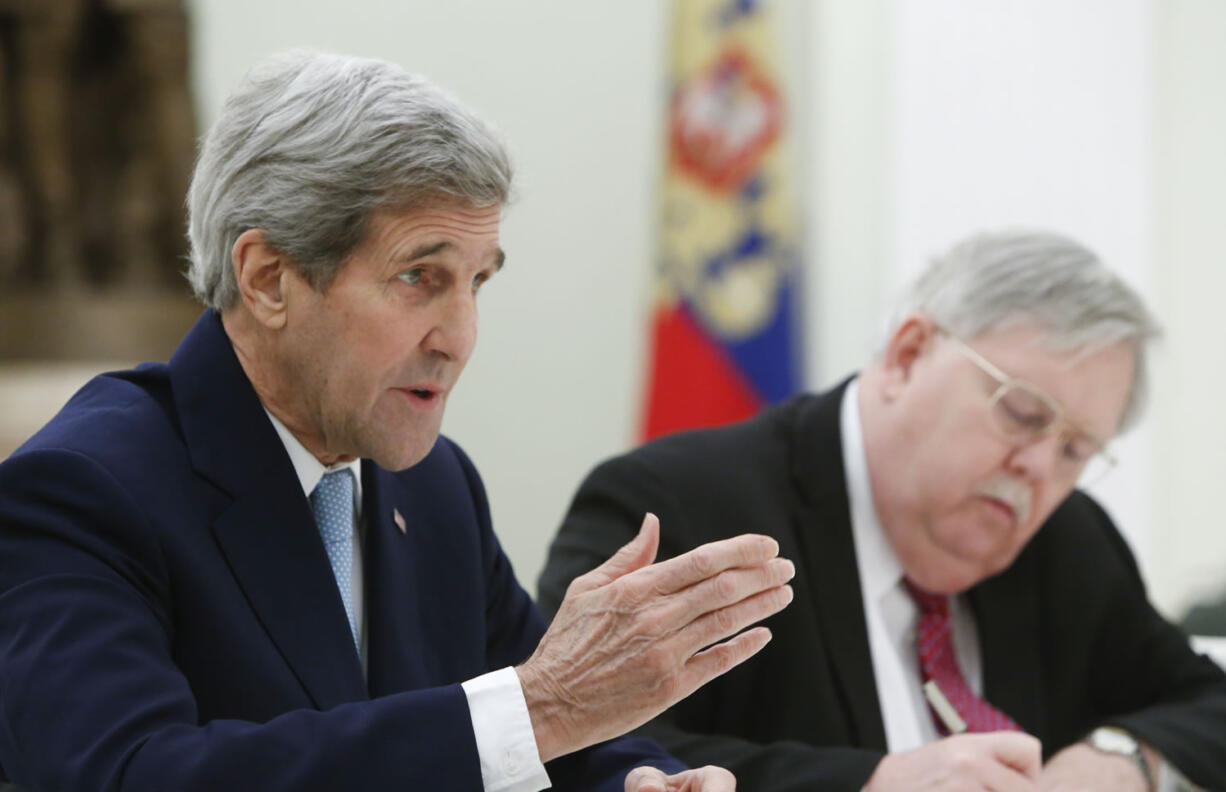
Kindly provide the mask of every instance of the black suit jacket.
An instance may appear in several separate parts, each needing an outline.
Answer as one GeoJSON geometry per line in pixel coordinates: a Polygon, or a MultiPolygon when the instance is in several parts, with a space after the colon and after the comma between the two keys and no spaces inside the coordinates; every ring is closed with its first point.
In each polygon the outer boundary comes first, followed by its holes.
{"type": "MultiPolygon", "coordinates": [[[[330,790],[482,790],[481,769],[462,681],[526,659],[543,634],[545,622],[517,581],[492,530],[484,491],[474,466],[457,446],[442,437],[424,461],[397,474],[362,461],[368,673],[365,679],[323,544],[293,466],[235,356],[218,316],[210,311],[198,322],[169,363],[101,376],[85,386],[45,428],[0,466],[0,774],[31,790],[259,792],[330,790]]],[[[676,770],[680,765],[648,741],[622,738],[556,760],[547,766],[556,788],[621,792],[626,771],[641,763],[676,770]]]]}
{"type": "MultiPolygon", "coordinates": [[[[775,637],[758,656],[711,683],[645,727],[677,755],[692,763],[718,762],[734,770],[744,790],[860,789],[886,750],[853,545],[838,418],[845,384],[832,392],[801,396],[741,424],[665,437],[597,467],[580,487],[551,550],[540,580],[540,603],[548,614],[555,610],[569,580],[593,567],[633,535],[647,510],[660,516],[662,556],[674,555],[706,542],[750,531],[772,535],[797,566],[793,605],[766,621],[775,637]]],[[[1088,496],[1076,491],[1057,509],[1009,569],[967,592],[979,630],[986,697],[1042,741],[1047,756],[1076,741],[1098,724],[1116,723],[1151,743],[1195,781],[1212,789],[1226,789],[1226,676],[1212,662],[1190,651],[1185,636],[1161,618],[1148,603],[1135,561],[1105,512],[1088,496]]]]}

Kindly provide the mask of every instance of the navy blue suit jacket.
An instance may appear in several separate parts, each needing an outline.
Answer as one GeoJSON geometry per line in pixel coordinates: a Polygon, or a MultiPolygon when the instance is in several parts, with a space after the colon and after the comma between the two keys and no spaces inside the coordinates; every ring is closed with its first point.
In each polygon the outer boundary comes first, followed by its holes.
{"type": "MultiPolygon", "coordinates": [[[[87,384],[51,422],[0,466],[0,767],[19,785],[35,790],[397,790],[480,790],[483,782],[462,680],[527,659],[545,629],[542,616],[518,583],[493,533],[483,487],[473,465],[456,445],[442,437],[422,463],[397,474],[362,461],[368,669],[364,679],[331,570],[300,483],[214,312],[208,311],[169,362],[102,376],[87,384]],[[395,508],[407,522],[403,533],[392,520],[395,508]]],[[[674,771],[681,766],[648,741],[623,738],[548,764],[554,788],[621,790],[625,772],[642,763],[674,771]]]]}

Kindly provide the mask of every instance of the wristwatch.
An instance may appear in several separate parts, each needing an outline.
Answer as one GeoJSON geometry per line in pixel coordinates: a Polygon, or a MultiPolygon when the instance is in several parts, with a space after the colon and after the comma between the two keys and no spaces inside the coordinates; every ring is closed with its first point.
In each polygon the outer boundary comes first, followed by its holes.
{"type": "Polygon", "coordinates": [[[1156,788],[1153,773],[1136,739],[1130,733],[1115,727],[1105,726],[1094,729],[1085,739],[1086,743],[1100,752],[1122,756],[1131,760],[1141,773],[1145,780],[1147,790],[1154,792],[1156,788]]]}

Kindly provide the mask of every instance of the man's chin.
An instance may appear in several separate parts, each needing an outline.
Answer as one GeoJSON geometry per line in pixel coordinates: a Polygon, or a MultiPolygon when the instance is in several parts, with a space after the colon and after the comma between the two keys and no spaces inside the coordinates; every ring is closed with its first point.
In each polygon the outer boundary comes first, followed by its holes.
{"type": "Polygon", "coordinates": [[[410,468],[416,465],[426,458],[433,449],[434,442],[427,447],[417,447],[413,449],[402,448],[390,450],[386,453],[371,457],[380,467],[393,472],[399,472],[410,468]]]}
{"type": "Polygon", "coordinates": [[[399,442],[389,442],[394,436],[390,433],[380,436],[376,441],[367,444],[367,452],[361,456],[369,458],[381,467],[392,472],[399,472],[415,466],[428,456],[437,443],[439,433],[437,430],[424,437],[420,432],[415,432],[409,437],[403,439],[399,442]]]}
{"type": "Polygon", "coordinates": [[[958,595],[1004,570],[1013,561],[1013,556],[1002,558],[999,554],[987,555],[975,555],[964,553],[954,553],[946,549],[942,554],[944,559],[939,561],[935,559],[919,574],[908,570],[908,574],[917,585],[934,593],[958,595]]]}

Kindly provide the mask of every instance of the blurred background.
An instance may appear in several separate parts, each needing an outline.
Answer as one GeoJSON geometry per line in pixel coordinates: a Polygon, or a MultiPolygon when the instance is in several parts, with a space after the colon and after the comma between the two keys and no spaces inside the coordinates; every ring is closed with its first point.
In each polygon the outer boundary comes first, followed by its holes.
{"type": "MultiPolygon", "coordinates": [[[[300,45],[385,58],[426,75],[461,98],[505,134],[517,168],[517,198],[504,216],[505,269],[482,294],[481,342],[444,419],[444,430],[474,456],[487,484],[497,529],[524,585],[532,589],[549,541],[578,482],[595,463],[634,444],[644,417],[670,82],[671,9],[664,0],[399,0],[0,0],[0,107],[0,450],[6,456],[94,372],[167,355],[198,312],[182,286],[182,195],[195,141],[248,66],[267,53],[300,45]]],[[[871,354],[898,286],[930,257],[972,231],[999,226],[1039,226],[1069,233],[1092,247],[1145,294],[1165,327],[1148,414],[1140,427],[1114,445],[1121,464],[1096,490],[1130,539],[1160,609],[1174,617],[1226,588],[1226,528],[1215,493],[1226,480],[1226,335],[1221,320],[1226,284],[1226,3],[1210,0],[777,0],[774,56],[784,84],[789,174],[794,185],[803,384],[813,390],[839,382],[871,354]]]]}

